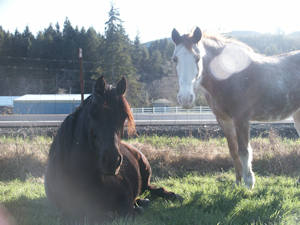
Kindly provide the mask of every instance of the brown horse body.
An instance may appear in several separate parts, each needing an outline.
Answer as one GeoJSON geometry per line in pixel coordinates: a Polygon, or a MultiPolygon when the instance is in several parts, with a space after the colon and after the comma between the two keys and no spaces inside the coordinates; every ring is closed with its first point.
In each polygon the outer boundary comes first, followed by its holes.
{"type": "MultiPolygon", "coordinates": [[[[124,87],[124,80],[119,82],[117,88],[109,88],[101,77],[97,82],[93,95],[87,99],[81,107],[75,112],[67,117],[61,126],[51,146],[45,180],[45,186],[47,197],[68,219],[70,223],[77,221],[81,223],[87,221],[100,223],[104,221],[112,219],[116,216],[132,215],[138,207],[136,203],[138,196],[142,193],[147,190],[152,194],[170,199],[176,199],[178,196],[172,192],[168,192],[163,188],[157,188],[150,185],[151,169],[149,162],[143,154],[135,148],[121,141],[120,137],[125,120],[128,119],[128,125],[134,126],[133,118],[128,104],[123,95],[126,88],[126,82],[124,87]]],[[[131,130],[135,129],[131,126],[131,130]]]]}
{"type": "Polygon", "coordinates": [[[234,162],[237,183],[241,182],[242,176],[248,187],[253,188],[255,181],[254,174],[252,170],[252,151],[249,141],[249,121],[253,120],[260,121],[278,121],[293,115],[296,129],[300,136],[300,51],[295,51],[280,55],[270,57],[264,56],[254,52],[251,48],[240,42],[222,37],[214,36],[207,36],[202,37],[202,31],[197,27],[192,34],[180,36],[178,32],[174,29],[172,33],[172,39],[176,45],[173,58],[175,59],[180,88],[178,96],[179,103],[186,107],[190,107],[195,99],[189,96],[194,96],[194,85],[200,84],[208,103],[215,115],[226,136],[230,152],[234,162]]]}

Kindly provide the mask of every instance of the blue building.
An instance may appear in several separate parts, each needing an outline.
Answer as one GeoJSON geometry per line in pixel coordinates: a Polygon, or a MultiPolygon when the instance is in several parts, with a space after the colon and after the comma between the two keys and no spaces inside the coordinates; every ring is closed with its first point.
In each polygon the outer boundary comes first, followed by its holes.
{"type": "Polygon", "coordinates": [[[13,100],[21,96],[0,96],[0,107],[2,106],[13,107],[13,100]]]}
{"type": "MultiPolygon", "coordinates": [[[[81,94],[39,94],[35,95],[29,94],[13,99],[13,113],[20,114],[68,114],[73,112],[80,105],[81,101],[81,94]]],[[[87,98],[90,94],[85,94],[83,98],[87,98]]]]}

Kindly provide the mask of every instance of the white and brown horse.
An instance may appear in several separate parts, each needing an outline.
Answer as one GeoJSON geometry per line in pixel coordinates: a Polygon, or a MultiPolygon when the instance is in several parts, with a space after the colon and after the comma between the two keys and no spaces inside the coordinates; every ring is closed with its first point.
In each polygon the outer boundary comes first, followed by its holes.
{"type": "Polygon", "coordinates": [[[294,123],[298,133],[300,136],[300,51],[296,51],[274,56],[266,56],[256,53],[248,46],[238,41],[220,36],[214,36],[202,35],[201,31],[198,27],[190,34],[180,35],[175,28],[172,32],[172,39],[175,44],[173,59],[176,64],[176,70],[178,75],[179,83],[178,102],[184,107],[188,108],[192,106],[195,98],[194,87],[200,84],[201,88],[204,92],[208,103],[212,109],[227,139],[230,153],[234,163],[236,174],[236,181],[239,185],[243,176],[246,185],[250,188],[254,188],[255,178],[252,169],[252,151],[249,141],[249,121],[274,121],[284,119],[292,115],[294,119],[294,123]]]}

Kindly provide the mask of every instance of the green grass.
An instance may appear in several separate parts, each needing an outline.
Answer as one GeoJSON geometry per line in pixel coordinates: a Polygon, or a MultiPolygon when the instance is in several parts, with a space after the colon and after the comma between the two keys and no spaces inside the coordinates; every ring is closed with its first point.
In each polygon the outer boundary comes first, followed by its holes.
{"type": "Polygon", "coordinates": [[[129,142],[138,142],[144,144],[149,144],[155,148],[159,149],[160,148],[182,149],[190,148],[194,148],[200,145],[203,145],[204,143],[209,145],[213,144],[219,146],[223,146],[221,147],[227,146],[227,143],[225,138],[214,139],[210,139],[206,141],[205,142],[197,138],[191,137],[180,138],[180,137],[157,136],[155,136],[140,136],[134,139],[129,140],[129,142]]]}
{"type": "MultiPolygon", "coordinates": [[[[171,225],[230,224],[234,225],[249,224],[300,224],[300,186],[295,185],[300,172],[300,139],[296,140],[282,139],[278,137],[270,137],[269,139],[255,138],[251,143],[255,153],[253,166],[256,174],[256,187],[251,191],[242,186],[236,186],[234,173],[225,138],[204,141],[193,138],[161,137],[155,136],[153,137],[139,137],[127,141],[142,150],[151,163],[154,174],[152,181],[155,185],[164,187],[184,197],[184,202],[170,202],[159,198],[152,201],[150,207],[141,215],[136,216],[134,221],[130,218],[117,219],[106,225],[171,225]]],[[[32,139],[12,138],[0,138],[0,203],[0,225],[4,208],[11,214],[4,216],[11,219],[11,224],[28,225],[63,225],[61,218],[56,209],[52,208],[46,198],[43,183],[43,175],[48,150],[51,142],[50,138],[37,137],[32,139]]]]}
{"type": "MultiPolygon", "coordinates": [[[[136,217],[135,221],[128,221],[124,219],[114,221],[110,224],[160,225],[165,224],[175,225],[216,224],[298,224],[300,221],[300,188],[295,185],[295,179],[281,176],[265,177],[258,176],[256,188],[251,191],[243,187],[234,185],[234,176],[232,172],[213,174],[202,176],[195,174],[189,174],[183,177],[179,178],[157,179],[154,183],[158,186],[163,186],[183,196],[185,199],[182,204],[179,202],[169,202],[162,199],[157,199],[153,200],[151,206],[141,215],[136,217]]],[[[39,180],[30,179],[26,181],[15,180],[8,182],[0,183],[1,202],[8,210],[19,224],[28,225],[56,225],[60,224],[60,218],[56,210],[50,207],[45,196],[43,185],[39,180]]]]}

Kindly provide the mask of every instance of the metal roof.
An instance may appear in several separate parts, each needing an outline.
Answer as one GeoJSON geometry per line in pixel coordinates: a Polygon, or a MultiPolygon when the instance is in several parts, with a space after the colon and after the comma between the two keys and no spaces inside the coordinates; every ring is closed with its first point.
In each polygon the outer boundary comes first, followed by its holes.
{"type": "MultiPolygon", "coordinates": [[[[28,94],[14,99],[13,101],[16,102],[41,102],[39,101],[48,102],[66,102],[81,101],[81,95],[79,94],[28,94]]],[[[85,99],[91,95],[89,94],[84,94],[84,99],[85,99]]]]}
{"type": "Polygon", "coordinates": [[[0,106],[13,106],[13,100],[19,97],[20,96],[0,96],[0,106]]]}

